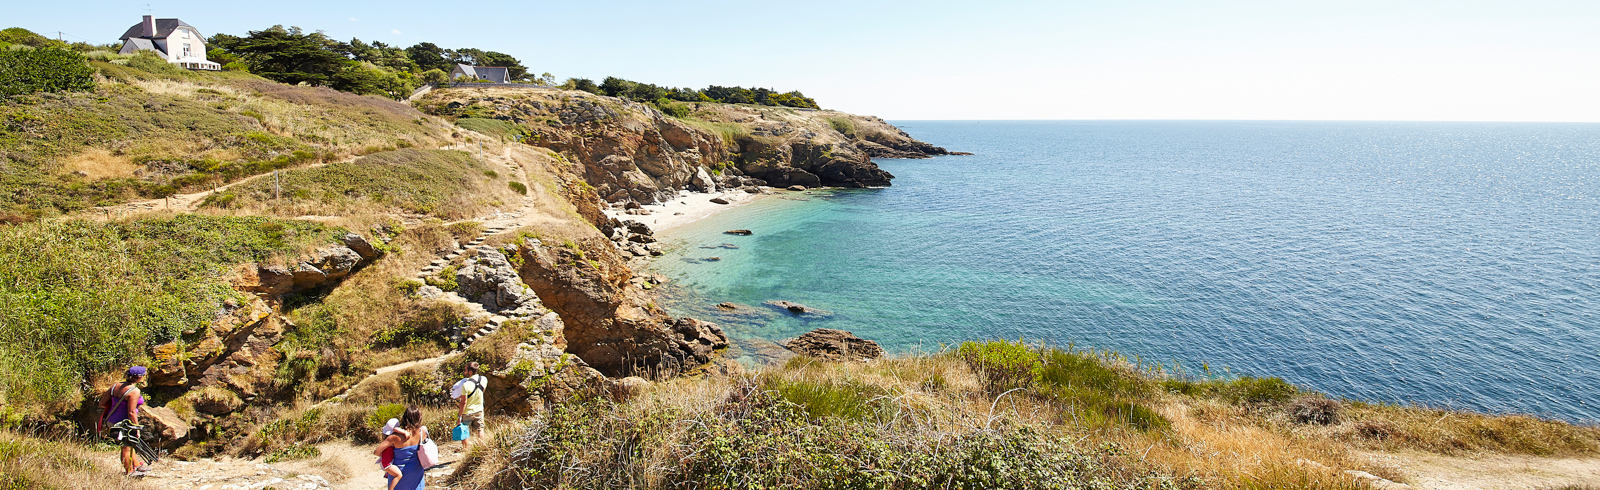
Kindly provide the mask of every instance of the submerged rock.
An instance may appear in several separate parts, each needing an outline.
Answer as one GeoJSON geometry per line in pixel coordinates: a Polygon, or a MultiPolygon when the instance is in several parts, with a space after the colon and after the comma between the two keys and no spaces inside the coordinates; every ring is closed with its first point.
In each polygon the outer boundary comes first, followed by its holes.
{"type": "Polygon", "coordinates": [[[778,300],[780,301],[770,301],[765,304],[785,309],[791,313],[800,314],[806,313],[810,311],[806,306],[793,302],[778,300]]]}
{"type": "Polygon", "coordinates": [[[748,236],[753,234],[752,230],[744,229],[736,229],[734,230],[730,230],[723,232],[726,234],[748,236]]]}
{"type": "Polygon", "coordinates": [[[821,328],[782,343],[784,347],[796,353],[828,361],[853,361],[866,362],[883,356],[884,350],[874,341],[859,338],[849,331],[821,328]]]}

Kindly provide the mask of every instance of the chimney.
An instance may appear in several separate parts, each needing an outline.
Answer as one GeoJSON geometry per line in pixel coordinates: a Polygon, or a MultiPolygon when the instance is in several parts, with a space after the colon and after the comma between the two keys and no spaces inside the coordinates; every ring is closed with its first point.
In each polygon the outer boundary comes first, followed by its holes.
{"type": "Polygon", "coordinates": [[[156,31],[155,28],[155,23],[152,15],[143,15],[143,28],[141,37],[153,37],[156,31]]]}

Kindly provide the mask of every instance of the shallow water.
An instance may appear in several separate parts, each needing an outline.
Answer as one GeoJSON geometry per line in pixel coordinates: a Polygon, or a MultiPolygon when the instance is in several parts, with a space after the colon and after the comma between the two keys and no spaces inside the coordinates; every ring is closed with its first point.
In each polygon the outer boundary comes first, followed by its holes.
{"type": "Polygon", "coordinates": [[[755,356],[755,346],[821,327],[847,329],[897,351],[938,349],[941,342],[1004,337],[1112,349],[1153,362],[1274,377],[1339,396],[1600,421],[1600,124],[1284,122],[910,122],[897,123],[919,139],[977,156],[878,162],[897,177],[892,188],[830,191],[765,199],[665,233],[674,249],[651,266],[677,281],[665,305],[675,313],[717,320],[755,356]],[[760,304],[781,298],[826,310],[826,315],[793,317],[760,304]],[[731,316],[711,306],[726,301],[753,306],[731,316]],[[753,229],[748,237],[721,234],[732,228],[753,229]]]}

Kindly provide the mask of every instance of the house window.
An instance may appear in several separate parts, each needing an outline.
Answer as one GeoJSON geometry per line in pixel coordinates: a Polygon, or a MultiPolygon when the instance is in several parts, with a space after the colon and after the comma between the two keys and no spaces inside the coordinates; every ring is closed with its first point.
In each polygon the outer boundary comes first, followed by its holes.
{"type": "Polygon", "coordinates": [[[182,43],[182,53],[184,57],[191,57],[191,48],[189,43],[182,43]]]}

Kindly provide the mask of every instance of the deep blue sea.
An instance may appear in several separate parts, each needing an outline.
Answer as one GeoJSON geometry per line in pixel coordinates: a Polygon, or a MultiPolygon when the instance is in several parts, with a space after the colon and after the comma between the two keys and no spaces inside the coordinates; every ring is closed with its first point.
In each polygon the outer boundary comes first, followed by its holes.
{"type": "Polygon", "coordinates": [[[1348,398],[1534,414],[1590,423],[1600,422],[1600,124],[1154,121],[950,122],[896,122],[917,139],[977,155],[877,162],[897,177],[890,188],[791,193],[745,205],[664,234],[673,250],[651,266],[674,280],[668,310],[720,322],[739,343],[741,354],[755,359],[775,341],[821,327],[847,329],[896,351],[938,350],[941,343],[999,338],[1116,350],[1143,361],[1237,375],[1278,376],[1298,385],[1348,398]],[[827,313],[794,317],[761,305],[768,300],[790,300],[827,313]],[[751,306],[731,315],[711,306],[724,301],[751,306]],[[749,237],[721,234],[735,227],[754,230],[749,237]]]}

